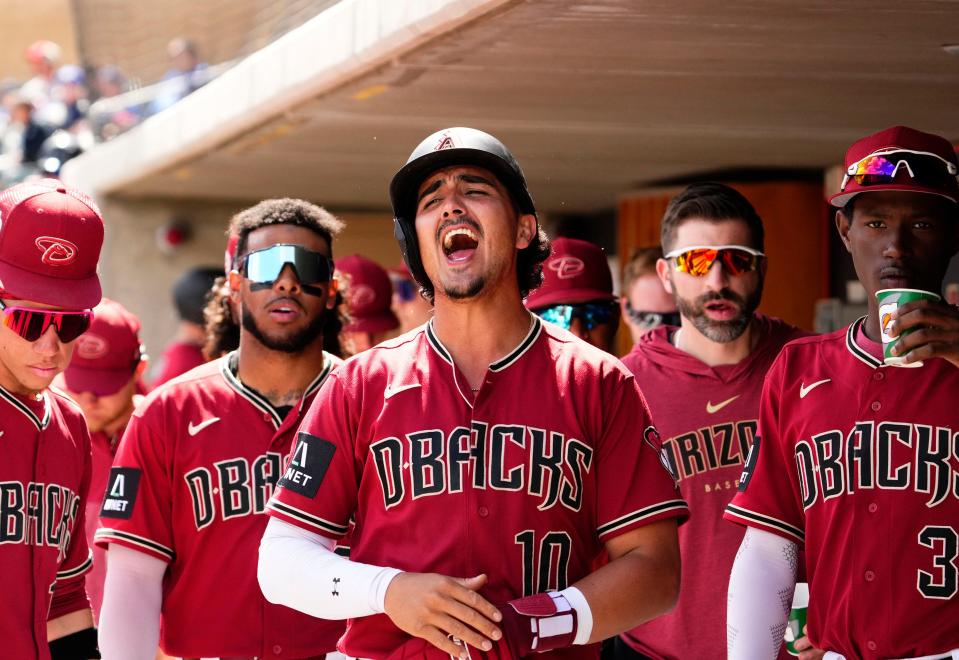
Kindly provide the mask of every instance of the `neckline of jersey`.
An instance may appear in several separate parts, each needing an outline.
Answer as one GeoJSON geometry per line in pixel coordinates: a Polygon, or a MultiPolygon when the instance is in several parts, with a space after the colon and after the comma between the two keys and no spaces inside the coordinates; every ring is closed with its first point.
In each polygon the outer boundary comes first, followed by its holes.
{"type": "Polygon", "coordinates": [[[12,406],[31,421],[39,431],[46,429],[52,419],[52,414],[49,397],[46,391],[41,392],[41,396],[43,408],[43,415],[42,419],[36,415],[30,407],[19,397],[0,386],[0,398],[4,399],[12,406]]]}
{"type": "MultiPolygon", "coordinates": [[[[246,399],[257,408],[269,415],[272,422],[278,430],[285,419],[266,397],[256,390],[244,384],[233,370],[232,365],[238,364],[239,354],[238,350],[234,350],[221,358],[220,369],[221,374],[227,384],[241,396],[246,399]]],[[[302,409],[305,401],[319,389],[331,371],[333,362],[330,355],[324,350],[323,354],[324,360],[323,366],[313,381],[309,384],[296,408],[299,413],[302,409]]]]}
{"type": "MultiPolygon", "coordinates": [[[[531,322],[529,330],[525,336],[515,348],[511,350],[503,357],[489,364],[489,370],[493,372],[499,372],[509,367],[522,357],[536,341],[542,331],[542,321],[530,312],[531,322]]],[[[442,343],[436,334],[434,327],[434,319],[430,318],[426,325],[426,335],[429,344],[438,355],[450,365],[454,364],[450,353],[442,343]]]]}
{"type": "Polygon", "coordinates": [[[881,368],[886,366],[883,361],[874,356],[866,347],[860,345],[860,334],[864,334],[862,328],[868,316],[863,316],[855,321],[847,327],[845,342],[848,351],[859,360],[874,369],[881,368]]]}

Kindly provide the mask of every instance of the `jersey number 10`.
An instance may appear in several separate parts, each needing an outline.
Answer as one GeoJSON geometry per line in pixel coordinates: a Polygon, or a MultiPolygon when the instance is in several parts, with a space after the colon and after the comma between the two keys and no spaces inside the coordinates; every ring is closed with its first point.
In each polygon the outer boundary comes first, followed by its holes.
{"type": "Polygon", "coordinates": [[[521,547],[522,555],[523,597],[552,590],[564,590],[568,585],[568,569],[572,544],[571,538],[568,533],[555,531],[546,533],[537,544],[534,531],[527,530],[515,535],[515,542],[521,547]]]}

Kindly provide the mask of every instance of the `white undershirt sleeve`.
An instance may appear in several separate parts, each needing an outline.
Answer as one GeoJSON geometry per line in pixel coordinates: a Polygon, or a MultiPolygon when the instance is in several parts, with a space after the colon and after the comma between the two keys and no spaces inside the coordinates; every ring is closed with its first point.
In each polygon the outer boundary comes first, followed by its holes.
{"type": "Polygon", "coordinates": [[[729,660],[776,660],[782,643],[792,600],[798,563],[798,549],[795,543],[777,535],[755,528],[748,528],[732,567],[728,590],[727,625],[727,648],[729,660]]]}
{"type": "Polygon", "coordinates": [[[153,660],[156,656],[159,640],[162,597],[162,581],[168,565],[165,561],[136,550],[112,543],[106,553],[107,565],[98,634],[100,651],[104,660],[153,660]]]}
{"type": "Polygon", "coordinates": [[[261,540],[257,575],[261,590],[268,601],[292,608],[318,618],[329,619],[357,618],[384,612],[385,593],[391,581],[401,570],[354,562],[333,552],[334,541],[272,517],[261,540]]]}

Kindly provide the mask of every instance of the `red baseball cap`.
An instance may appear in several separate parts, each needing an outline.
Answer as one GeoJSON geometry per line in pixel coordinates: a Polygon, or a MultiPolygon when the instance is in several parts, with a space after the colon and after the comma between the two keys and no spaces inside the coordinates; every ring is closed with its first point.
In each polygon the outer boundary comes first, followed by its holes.
{"type": "Polygon", "coordinates": [[[897,191],[915,192],[939,195],[959,204],[959,179],[955,176],[959,170],[956,153],[949,141],[942,137],[904,126],[893,126],[857,141],[847,150],[845,158],[845,174],[843,188],[829,199],[831,205],[841,208],[856,195],[864,192],[897,191]],[[913,152],[935,156],[942,160],[943,175],[939,184],[932,181],[922,181],[918,174],[915,179],[906,167],[899,166],[892,181],[873,185],[860,185],[852,176],[858,164],[869,156],[893,153],[898,151],[913,152]]]}
{"type": "Polygon", "coordinates": [[[138,318],[117,302],[104,298],[99,306],[94,308],[94,316],[89,330],[77,339],[71,361],[63,375],[66,388],[74,393],[91,392],[99,396],[113,395],[129,382],[143,357],[143,349],[139,334],[141,325],[138,318]]]}
{"type": "Polygon", "coordinates": [[[613,293],[612,276],[605,253],[599,246],[586,241],[568,238],[557,238],[551,242],[551,253],[543,265],[544,280],[542,285],[530,293],[526,300],[526,308],[536,309],[557,304],[573,304],[599,300],[611,301],[616,299],[613,293]]]}
{"type": "Polygon", "coordinates": [[[0,192],[0,290],[13,297],[46,304],[65,309],[91,309],[100,302],[102,295],[100,282],[96,271],[104,234],[103,221],[96,205],[88,196],[53,179],[18,184],[0,192]]]}
{"type": "Polygon", "coordinates": [[[351,321],[342,329],[352,332],[367,332],[373,334],[391,330],[399,326],[399,321],[391,309],[392,285],[386,270],[374,261],[359,255],[355,255],[336,260],[336,270],[340,277],[351,321]]]}

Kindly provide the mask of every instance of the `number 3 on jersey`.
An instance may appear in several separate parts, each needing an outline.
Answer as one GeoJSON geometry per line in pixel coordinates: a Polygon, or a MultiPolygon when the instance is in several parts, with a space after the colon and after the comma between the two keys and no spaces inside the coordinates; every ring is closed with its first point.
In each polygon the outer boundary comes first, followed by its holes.
{"type": "Polygon", "coordinates": [[[920,593],[927,598],[947,600],[955,596],[959,588],[959,581],[956,560],[959,555],[959,535],[954,528],[946,526],[925,526],[918,535],[919,544],[935,551],[940,550],[933,558],[933,564],[936,569],[936,575],[920,569],[918,572],[917,587],[920,593]]]}
{"type": "Polygon", "coordinates": [[[520,546],[522,554],[523,597],[552,590],[564,590],[568,585],[568,568],[572,544],[571,538],[567,532],[550,532],[544,535],[537,544],[534,531],[527,530],[515,535],[515,542],[520,546]]]}

